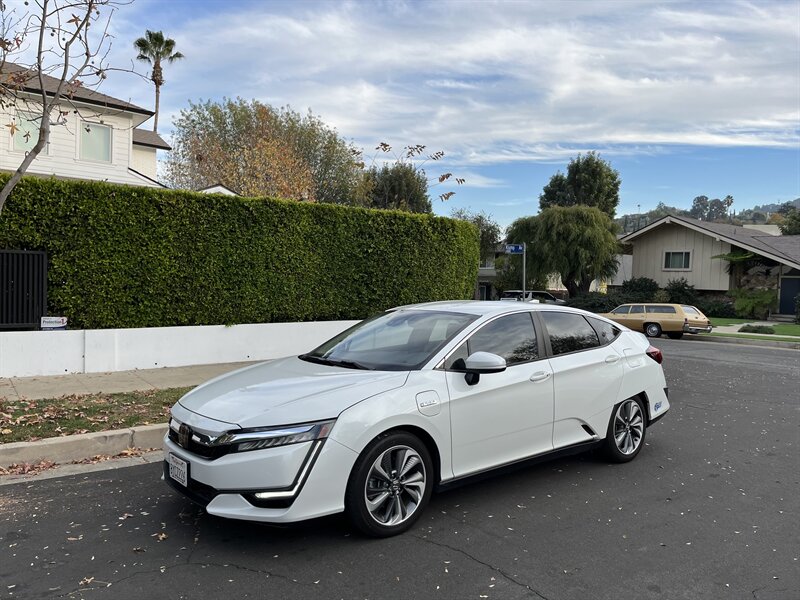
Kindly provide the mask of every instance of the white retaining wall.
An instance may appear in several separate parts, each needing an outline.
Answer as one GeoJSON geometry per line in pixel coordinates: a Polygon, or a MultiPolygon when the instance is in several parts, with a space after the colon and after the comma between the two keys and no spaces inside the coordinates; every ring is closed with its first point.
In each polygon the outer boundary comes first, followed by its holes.
{"type": "Polygon", "coordinates": [[[352,325],[358,321],[325,321],[321,322],[253,324],[229,326],[197,326],[157,328],[60,331],[0,332],[0,377],[46,376],[73,373],[91,373],[272,359],[308,351],[352,325]]]}

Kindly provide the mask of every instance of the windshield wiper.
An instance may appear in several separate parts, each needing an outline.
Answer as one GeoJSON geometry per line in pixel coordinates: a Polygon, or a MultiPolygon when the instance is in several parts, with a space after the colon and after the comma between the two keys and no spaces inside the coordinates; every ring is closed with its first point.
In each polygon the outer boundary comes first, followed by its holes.
{"type": "Polygon", "coordinates": [[[309,354],[303,354],[298,357],[299,359],[324,365],[337,366],[353,369],[366,370],[370,370],[370,367],[355,361],[347,360],[340,360],[321,357],[309,354]]]}

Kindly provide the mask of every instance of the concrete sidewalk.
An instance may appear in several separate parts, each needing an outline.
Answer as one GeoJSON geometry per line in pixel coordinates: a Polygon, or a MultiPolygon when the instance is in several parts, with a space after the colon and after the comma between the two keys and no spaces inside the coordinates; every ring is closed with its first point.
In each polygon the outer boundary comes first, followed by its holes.
{"type": "Polygon", "coordinates": [[[79,395],[150,390],[195,386],[217,376],[255,363],[251,362],[239,362],[205,365],[200,365],[102,373],[89,373],[0,379],[0,399],[5,398],[10,400],[54,398],[66,395],[79,395]]]}

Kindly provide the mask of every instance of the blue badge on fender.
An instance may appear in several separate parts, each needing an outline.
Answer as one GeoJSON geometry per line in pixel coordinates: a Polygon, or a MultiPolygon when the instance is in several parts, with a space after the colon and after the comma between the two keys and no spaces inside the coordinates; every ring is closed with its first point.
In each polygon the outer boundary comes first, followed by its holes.
{"type": "Polygon", "coordinates": [[[661,402],[657,402],[654,407],[655,412],[659,411],[662,404],[661,402]]]}

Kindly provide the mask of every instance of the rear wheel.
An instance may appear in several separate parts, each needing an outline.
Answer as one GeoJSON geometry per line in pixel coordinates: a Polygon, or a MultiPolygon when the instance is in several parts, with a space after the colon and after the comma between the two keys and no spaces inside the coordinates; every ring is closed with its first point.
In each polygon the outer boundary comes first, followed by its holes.
{"type": "Polygon", "coordinates": [[[644,406],[638,398],[629,398],[618,405],[613,412],[608,428],[606,439],[606,454],[610,460],[621,463],[633,460],[640,451],[644,443],[646,432],[644,406]]]}
{"type": "Polygon", "coordinates": [[[645,333],[648,337],[660,337],[662,333],[661,326],[657,323],[646,323],[644,327],[645,333]]]}
{"type": "Polygon", "coordinates": [[[667,334],[668,338],[673,339],[681,339],[683,336],[683,332],[668,332],[667,334]]]}
{"type": "Polygon", "coordinates": [[[381,435],[367,447],[357,460],[349,479],[345,500],[345,511],[352,523],[365,534],[376,537],[387,537],[407,531],[420,516],[430,497],[433,485],[433,469],[430,455],[425,445],[414,435],[403,431],[381,435]]]}

